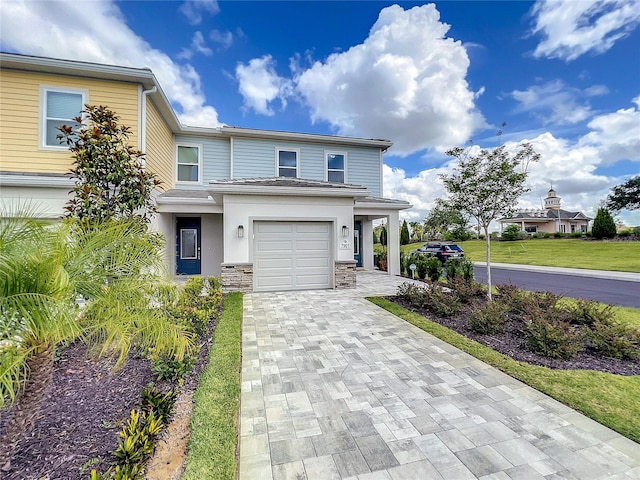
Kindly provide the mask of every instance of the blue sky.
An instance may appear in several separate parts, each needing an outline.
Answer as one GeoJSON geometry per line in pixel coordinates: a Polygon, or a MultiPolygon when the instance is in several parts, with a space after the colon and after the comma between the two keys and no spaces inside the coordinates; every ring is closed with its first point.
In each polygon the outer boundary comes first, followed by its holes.
{"type": "MultiPolygon", "coordinates": [[[[538,208],[552,183],[567,210],[581,210],[592,216],[612,186],[640,173],[640,6],[636,0],[568,0],[559,2],[461,1],[434,2],[306,1],[283,2],[215,1],[32,1],[4,0],[0,6],[2,51],[152,68],[184,124],[210,126],[225,124],[243,127],[382,138],[395,141],[385,158],[385,196],[409,200],[415,207],[404,216],[421,221],[438,197],[446,195],[437,174],[448,172],[452,166],[444,151],[472,140],[475,146],[492,147],[502,142],[510,148],[529,140],[543,157],[528,175],[531,192],[522,198],[521,207],[538,208]],[[495,134],[505,121],[500,138],[495,134]]],[[[628,225],[640,225],[640,211],[618,215],[628,225]]]]}

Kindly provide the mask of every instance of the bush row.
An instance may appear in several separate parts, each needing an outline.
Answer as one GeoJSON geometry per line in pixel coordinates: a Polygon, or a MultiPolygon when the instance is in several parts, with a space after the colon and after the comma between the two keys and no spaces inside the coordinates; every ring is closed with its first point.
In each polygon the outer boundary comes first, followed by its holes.
{"type": "Polygon", "coordinates": [[[527,348],[531,351],[547,357],[569,360],[582,351],[587,350],[595,354],[622,359],[632,359],[640,357],[640,331],[616,321],[614,307],[591,300],[580,299],[570,302],[551,292],[528,292],[511,285],[497,285],[497,293],[492,301],[478,301],[485,293],[484,286],[458,277],[455,281],[448,281],[446,287],[438,282],[421,286],[405,283],[398,288],[397,295],[410,303],[415,308],[424,309],[444,318],[460,313],[466,305],[471,305],[468,326],[474,332],[485,335],[502,334],[508,327],[510,333],[524,338],[527,348]]]}

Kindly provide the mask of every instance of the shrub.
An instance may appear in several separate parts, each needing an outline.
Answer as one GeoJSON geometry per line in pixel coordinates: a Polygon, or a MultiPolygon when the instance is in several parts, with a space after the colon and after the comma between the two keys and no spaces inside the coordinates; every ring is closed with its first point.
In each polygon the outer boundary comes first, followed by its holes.
{"type": "Polygon", "coordinates": [[[623,237],[628,237],[632,236],[633,232],[630,230],[623,230],[618,233],[618,236],[623,237]]]}
{"type": "Polygon", "coordinates": [[[409,282],[405,282],[398,287],[396,295],[401,298],[406,300],[413,306],[418,308],[422,308],[422,292],[424,288],[409,282]]]}
{"type": "Polygon", "coordinates": [[[530,350],[541,355],[553,358],[557,358],[566,360],[570,359],[583,349],[582,340],[581,335],[569,323],[554,319],[548,319],[543,316],[529,315],[525,323],[525,332],[527,339],[527,345],[530,350]]]}
{"type": "Polygon", "coordinates": [[[614,358],[625,359],[632,359],[640,357],[640,332],[623,324],[611,321],[601,321],[599,320],[594,322],[587,332],[587,338],[592,348],[606,356],[614,358]]]}
{"type": "Polygon", "coordinates": [[[498,301],[490,301],[485,304],[473,310],[470,316],[469,325],[474,332],[484,334],[493,334],[503,332],[506,318],[508,311],[508,307],[504,304],[498,301]]]}
{"type": "Polygon", "coordinates": [[[584,299],[577,299],[574,304],[569,306],[568,310],[572,315],[571,323],[590,326],[597,322],[608,324],[612,323],[615,319],[615,312],[611,305],[604,305],[594,300],[584,299]]]}
{"type": "Polygon", "coordinates": [[[554,238],[565,238],[565,233],[561,232],[556,232],[553,234],[554,238]]]}
{"type": "Polygon", "coordinates": [[[502,240],[507,241],[514,241],[518,239],[519,238],[520,228],[516,225],[508,225],[504,230],[501,235],[502,240]]]}
{"type": "Polygon", "coordinates": [[[164,421],[168,421],[171,416],[174,404],[179,392],[173,388],[167,392],[163,392],[159,390],[151,383],[142,389],[141,396],[142,400],[141,405],[144,410],[148,412],[154,412],[155,416],[164,420],[164,421]]]}
{"type": "Polygon", "coordinates": [[[570,235],[571,238],[581,238],[583,237],[583,233],[579,231],[574,231],[576,232],[572,232],[570,235]]]}
{"type": "Polygon", "coordinates": [[[473,281],[467,281],[461,277],[457,277],[448,281],[447,285],[463,303],[468,304],[474,298],[482,297],[486,296],[486,285],[473,281]]]}
{"type": "Polygon", "coordinates": [[[196,362],[197,356],[194,354],[190,356],[186,356],[181,360],[176,359],[173,357],[162,355],[156,357],[152,357],[152,371],[156,376],[156,380],[163,381],[177,382],[181,383],[186,377],[192,369],[196,362]]]}
{"type": "Polygon", "coordinates": [[[459,298],[447,289],[433,283],[429,288],[424,289],[423,296],[423,307],[437,315],[444,317],[449,317],[458,313],[462,310],[463,306],[459,298]]]}
{"type": "Polygon", "coordinates": [[[527,310],[527,306],[529,302],[529,293],[511,284],[503,284],[501,285],[496,285],[497,296],[500,301],[505,304],[509,311],[515,314],[524,314],[527,310]]]}
{"type": "Polygon", "coordinates": [[[443,267],[440,261],[437,257],[434,256],[423,259],[423,264],[425,269],[425,273],[431,281],[437,281],[442,275],[443,267]]]}

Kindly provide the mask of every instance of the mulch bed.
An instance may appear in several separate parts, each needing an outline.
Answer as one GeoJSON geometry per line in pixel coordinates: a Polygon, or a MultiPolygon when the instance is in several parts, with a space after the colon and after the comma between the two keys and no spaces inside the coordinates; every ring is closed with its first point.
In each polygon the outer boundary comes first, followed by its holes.
{"type": "MultiPolygon", "coordinates": [[[[504,333],[490,335],[478,334],[470,329],[468,320],[473,306],[468,304],[458,315],[450,317],[440,317],[424,309],[416,309],[406,299],[392,295],[389,300],[444,326],[466,337],[476,341],[516,360],[554,369],[581,370],[593,370],[626,376],[640,375],[640,358],[633,360],[622,360],[602,356],[590,350],[586,350],[578,354],[572,360],[562,360],[549,358],[532,352],[527,349],[525,338],[519,333],[517,325],[511,320],[506,323],[504,333]]],[[[484,302],[484,299],[477,299],[476,302],[484,302]]]]}
{"type": "MultiPolygon", "coordinates": [[[[148,359],[131,356],[122,368],[112,372],[112,362],[104,358],[96,360],[89,357],[84,344],[76,343],[63,350],[60,356],[54,363],[45,385],[40,385],[41,394],[29,395],[29,382],[24,395],[12,407],[0,410],[0,443],[7,444],[18,442],[8,458],[3,458],[0,450],[0,477],[4,480],[87,480],[93,467],[103,472],[117,459],[111,454],[117,446],[119,438],[118,433],[129,418],[131,410],[138,407],[140,400],[140,391],[151,381],[161,390],[168,390],[172,385],[167,382],[158,382],[151,369],[151,363],[148,359]],[[12,417],[25,416],[25,412],[30,421],[11,422],[12,417]]],[[[182,392],[195,391],[201,373],[206,366],[215,320],[209,325],[209,334],[200,351],[198,361],[180,389],[182,392]]]]}

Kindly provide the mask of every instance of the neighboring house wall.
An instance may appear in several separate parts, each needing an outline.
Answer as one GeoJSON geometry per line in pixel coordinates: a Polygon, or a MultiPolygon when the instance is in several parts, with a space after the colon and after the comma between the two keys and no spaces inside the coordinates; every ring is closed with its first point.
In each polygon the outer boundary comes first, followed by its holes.
{"type": "Polygon", "coordinates": [[[1,69],[0,74],[0,109],[2,113],[0,120],[1,170],[20,172],[67,173],[72,165],[71,155],[66,147],[55,149],[41,147],[41,123],[41,87],[66,88],[86,92],[85,102],[92,105],[106,105],[120,117],[121,123],[131,128],[129,144],[135,147],[137,143],[138,121],[138,85],[132,84],[47,74],[1,69]]]}
{"type": "Polygon", "coordinates": [[[147,117],[146,152],[146,168],[157,175],[160,181],[162,182],[158,189],[163,192],[170,189],[174,186],[175,170],[174,143],[173,133],[159,113],[157,109],[151,100],[147,97],[147,117]]]}
{"type": "MultiPolygon", "coordinates": [[[[230,142],[229,138],[203,137],[197,137],[182,135],[175,136],[175,145],[192,145],[202,149],[201,156],[202,165],[198,168],[202,168],[201,183],[184,182],[176,183],[176,188],[183,189],[193,189],[204,188],[212,180],[225,180],[230,178],[230,142]]],[[[172,148],[173,154],[173,160],[174,166],[177,162],[176,155],[176,148],[172,148]]]]}

